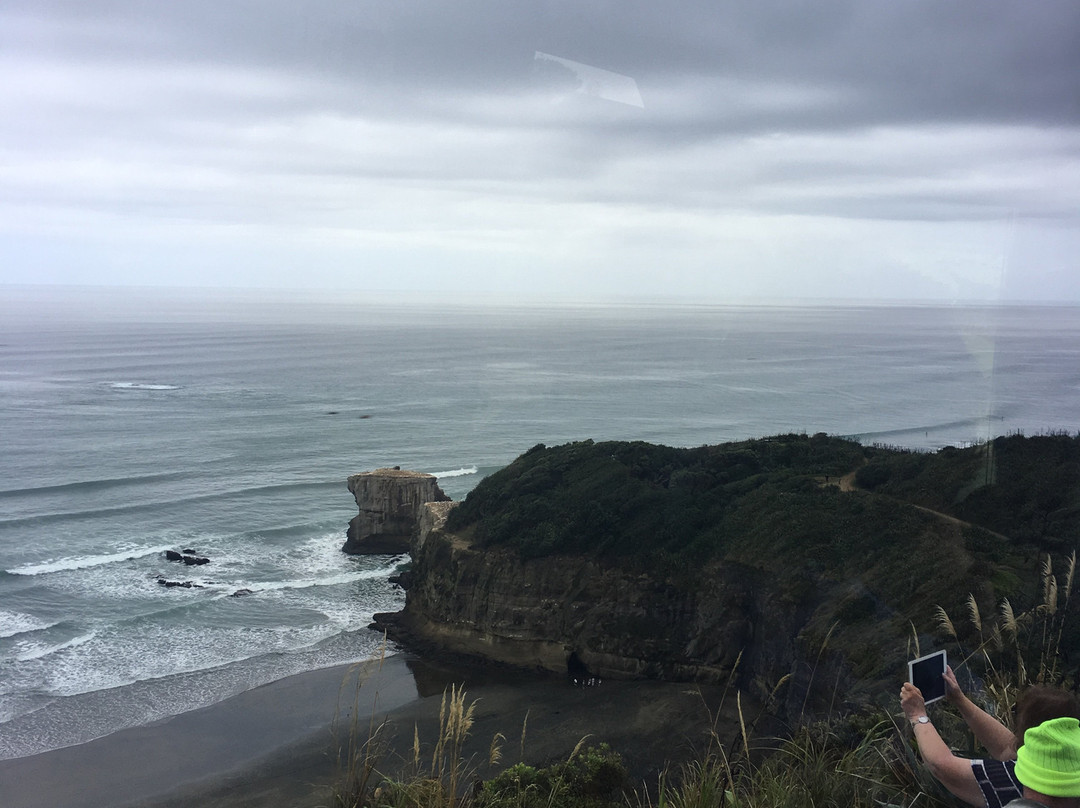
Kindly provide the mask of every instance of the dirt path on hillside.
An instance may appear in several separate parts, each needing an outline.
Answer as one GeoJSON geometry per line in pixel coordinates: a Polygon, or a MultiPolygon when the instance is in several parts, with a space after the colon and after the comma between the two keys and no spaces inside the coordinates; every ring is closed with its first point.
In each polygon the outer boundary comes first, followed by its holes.
{"type": "Polygon", "coordinates": [[[838,486],[840,490],[844,492],[849,492],[859,489],[855,482],[855,477],[858,470],[854,470],[839,478],[838,486]]]}
{"type": "Polygon", "coordinates": [[[996,537],[1011,543],[1012,541],[1011,537],[997,532],[983,526],[965,521],[951,515],[922,506],[911,503],[906,503],[919,510],[931,514],[943,520],[961,527],[967,527],[976,528],[996,537]]]}
{"type": "MultiPolygon", "coordinates": [[[[987,528],[958,518],[949,514],[916,504],[892,498],[896,501],[903,502],[918,510],[935,516],[947,522],[962,528],[966,527],[977,528],[1006,541],[1013,541],[1010,537],[987,528]]],[[[823,484],[837,486],[840,491],[847,492],[862,490],[855,481],[858,468],[838,478],[834,484],[828,477],[823,484]]]]}

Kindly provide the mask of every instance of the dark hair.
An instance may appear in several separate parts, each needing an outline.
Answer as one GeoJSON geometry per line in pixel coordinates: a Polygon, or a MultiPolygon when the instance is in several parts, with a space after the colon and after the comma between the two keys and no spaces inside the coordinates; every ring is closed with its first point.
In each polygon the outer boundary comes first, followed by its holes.
{"type": "Polygon", "coordinates": [[[1038,726],[1044,722],[1055,718],[1068,717],[1080,718],[1080,702],[1069,692],[1046,686],[1032,686],[1024,691],[1017,699],[1015,710],[1015,735],[1018,749],[1023,743],[1025,730],[1038,726]]]}

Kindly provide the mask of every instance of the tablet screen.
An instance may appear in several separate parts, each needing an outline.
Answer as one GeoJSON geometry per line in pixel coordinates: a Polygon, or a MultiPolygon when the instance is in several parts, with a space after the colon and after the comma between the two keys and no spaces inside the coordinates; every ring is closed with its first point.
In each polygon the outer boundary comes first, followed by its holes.
{"type": "Polygon", "coordinates": [[[922,692],[924,700],[927,704],[945,697],[945,687],[943,675],[947,664],[945,651],[940,651],[909,661],[909,680],[922,692]]]}

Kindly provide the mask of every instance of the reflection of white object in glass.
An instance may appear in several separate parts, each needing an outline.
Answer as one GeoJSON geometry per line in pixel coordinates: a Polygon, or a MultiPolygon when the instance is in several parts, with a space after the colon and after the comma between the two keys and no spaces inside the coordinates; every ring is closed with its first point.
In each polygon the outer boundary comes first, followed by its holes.
{"type": "Polygon", "coordinates": [[[547,61],[557,63],[574,73],[580,82],[576,92],[642,108],[644,104],[635,80],[628,76],[537,51],[534,58],[538,61],[547,61]]]}
{"type": "Polygon", "coordinates": [[[943,676],[947,665],[947,652],[943,650],[914,659],[908,662],[909,672],[908,680],[920,690],[926,704],[939,700],[945,696],[945,685],[943,676]]]}

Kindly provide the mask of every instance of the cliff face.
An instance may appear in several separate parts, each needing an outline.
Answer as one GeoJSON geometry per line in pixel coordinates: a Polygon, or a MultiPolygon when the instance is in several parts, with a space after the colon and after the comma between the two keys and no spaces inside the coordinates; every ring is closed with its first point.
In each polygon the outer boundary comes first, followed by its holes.
{"type": "Polygon", "coordinates": [[[376,616],[382,625],[398,636],[510,664],[566,672],[570,655],[575,654],[593,676],[658,678],[688,681],[727,682],[739,660],[740,683],[766,695],[781,676],[794,670],[800,653],[799,634],[814,604],[778,593],[758,572],[737,564],[717,565],[705,586],[695,589],[681,588],[646,574],[629,573],[578,555],[525,560],[502,548],[478,549],[445,529],[446,516],[456,503],[441,502],[425,505],[412,547],[413,570],[405,608],[400,614],[376,616]]]}
{"type": "Polygon", "coordinates": [[[348,477],[348,489],[353,494],[360,513],[350,521],[346,541],[341,549],[348,554],[382,554],[407,552],[424,503],[448,500],[433,475],[418,472],[384,468],[348,477]]]}

